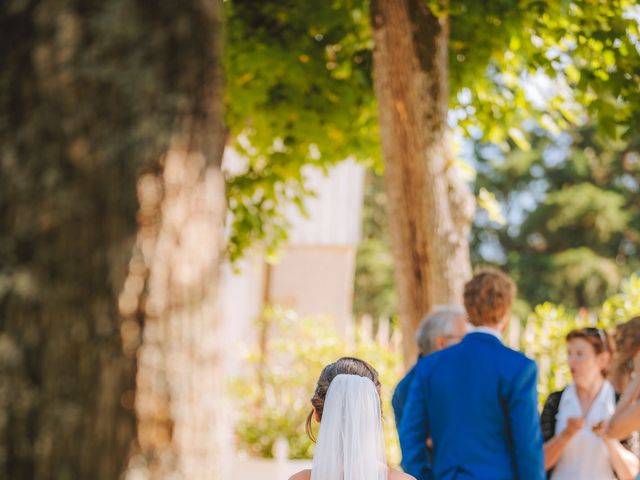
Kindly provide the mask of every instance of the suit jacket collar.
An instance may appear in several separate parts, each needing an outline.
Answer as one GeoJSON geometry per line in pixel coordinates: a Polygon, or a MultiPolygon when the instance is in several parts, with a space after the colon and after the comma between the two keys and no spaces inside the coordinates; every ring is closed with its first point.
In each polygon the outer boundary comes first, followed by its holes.
{"type": "Polygon", "coordinates": [[[477,341],[475,340],[494,342],[494,343],[503,344],[501,338],[491,333],[486,332],[482,331],[477,331],[473,330],[467,333],[463,339],[463,341],[477,341]]]}
{"type": "Polygon", "coordinates": [[[493,336],[499,340],[502,341],[502,333],[498,330],[494,328],[487,326],[476,326],[471,328],[470,332],[481,333],[483,333],[488,334],[493,336]]]}

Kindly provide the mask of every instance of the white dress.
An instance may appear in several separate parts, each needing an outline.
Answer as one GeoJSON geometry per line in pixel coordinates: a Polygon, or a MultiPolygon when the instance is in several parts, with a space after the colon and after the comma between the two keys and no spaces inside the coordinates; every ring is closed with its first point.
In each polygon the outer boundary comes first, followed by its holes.
{"type": "MultiPolygon", "coordinates": [[[[592,432],[592,427],[601,421],[610,419],[615,410],[616,401],[614,387],[605,380],[586,417],[584,426],[570,441],[553,470],[551,480],[616,480],[607,448],[602,439],[592,432]]],[[[562,395],[557,413],[555,434],[557,435],[565,429],[569,418],[582,416],[581,408],[575,386],[572,384],[565,389],[562,395]]]]}

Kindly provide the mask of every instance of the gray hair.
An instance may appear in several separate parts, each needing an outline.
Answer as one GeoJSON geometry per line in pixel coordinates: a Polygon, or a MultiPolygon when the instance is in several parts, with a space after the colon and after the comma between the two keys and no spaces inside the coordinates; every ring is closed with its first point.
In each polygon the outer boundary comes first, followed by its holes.
{"type": "Polygon", "coordinates": [[[457,317],[464,317],[466,314],[465,309],[459,305],[439,305],[434,307],[430,313],[424,318],[419,327],[416,336],[416,340],[419,351],[422,355],[427,355],[434,350],[436,337],[449,334],[453,329],[454,322],[457,317]]]}

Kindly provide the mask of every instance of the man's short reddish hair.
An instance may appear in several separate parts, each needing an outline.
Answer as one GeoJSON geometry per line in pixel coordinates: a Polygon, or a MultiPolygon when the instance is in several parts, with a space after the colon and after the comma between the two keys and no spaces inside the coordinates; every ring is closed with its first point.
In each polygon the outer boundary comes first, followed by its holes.
{"type": "Polygon", "coordinates": [[[499,323],[505,316],[510,311],[516,291],[515,285],[509,276],[501,271],[492,269],[493,270],[484,270],[477,274],[465,285],[464,294],[464,304],[471,323],[476,326],[486,325],[491,326],[499,323]]]}

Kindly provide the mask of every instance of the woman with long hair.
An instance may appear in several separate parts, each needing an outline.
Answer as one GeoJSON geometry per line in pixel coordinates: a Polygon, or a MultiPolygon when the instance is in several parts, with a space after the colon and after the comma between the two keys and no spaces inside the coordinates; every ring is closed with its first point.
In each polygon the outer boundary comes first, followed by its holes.
{"type": "Polygon", "coordinates": [[[366,362],[353,357],[344,357],[323,368],[311,401],[312,409],[307,419],[307,432],[313,441],[312,423],[314,419],[321,424],[311,470],[304,470],[292,476],[291,480],[416,480],[410,476],[387,467],[382,426],[382,413],[380,397],[380,384],[377,371],[366,362]]]}
{"type": "Polygon", "coordinates": [[[616,339],[617,351],[614,363],[614,370],[617,381],[624,390],[614,414],[610,421],[607,431],[609,436],[616,438],[624,438],[640,429],[640,315],[619,326],[616,331],[616,339]]]}

